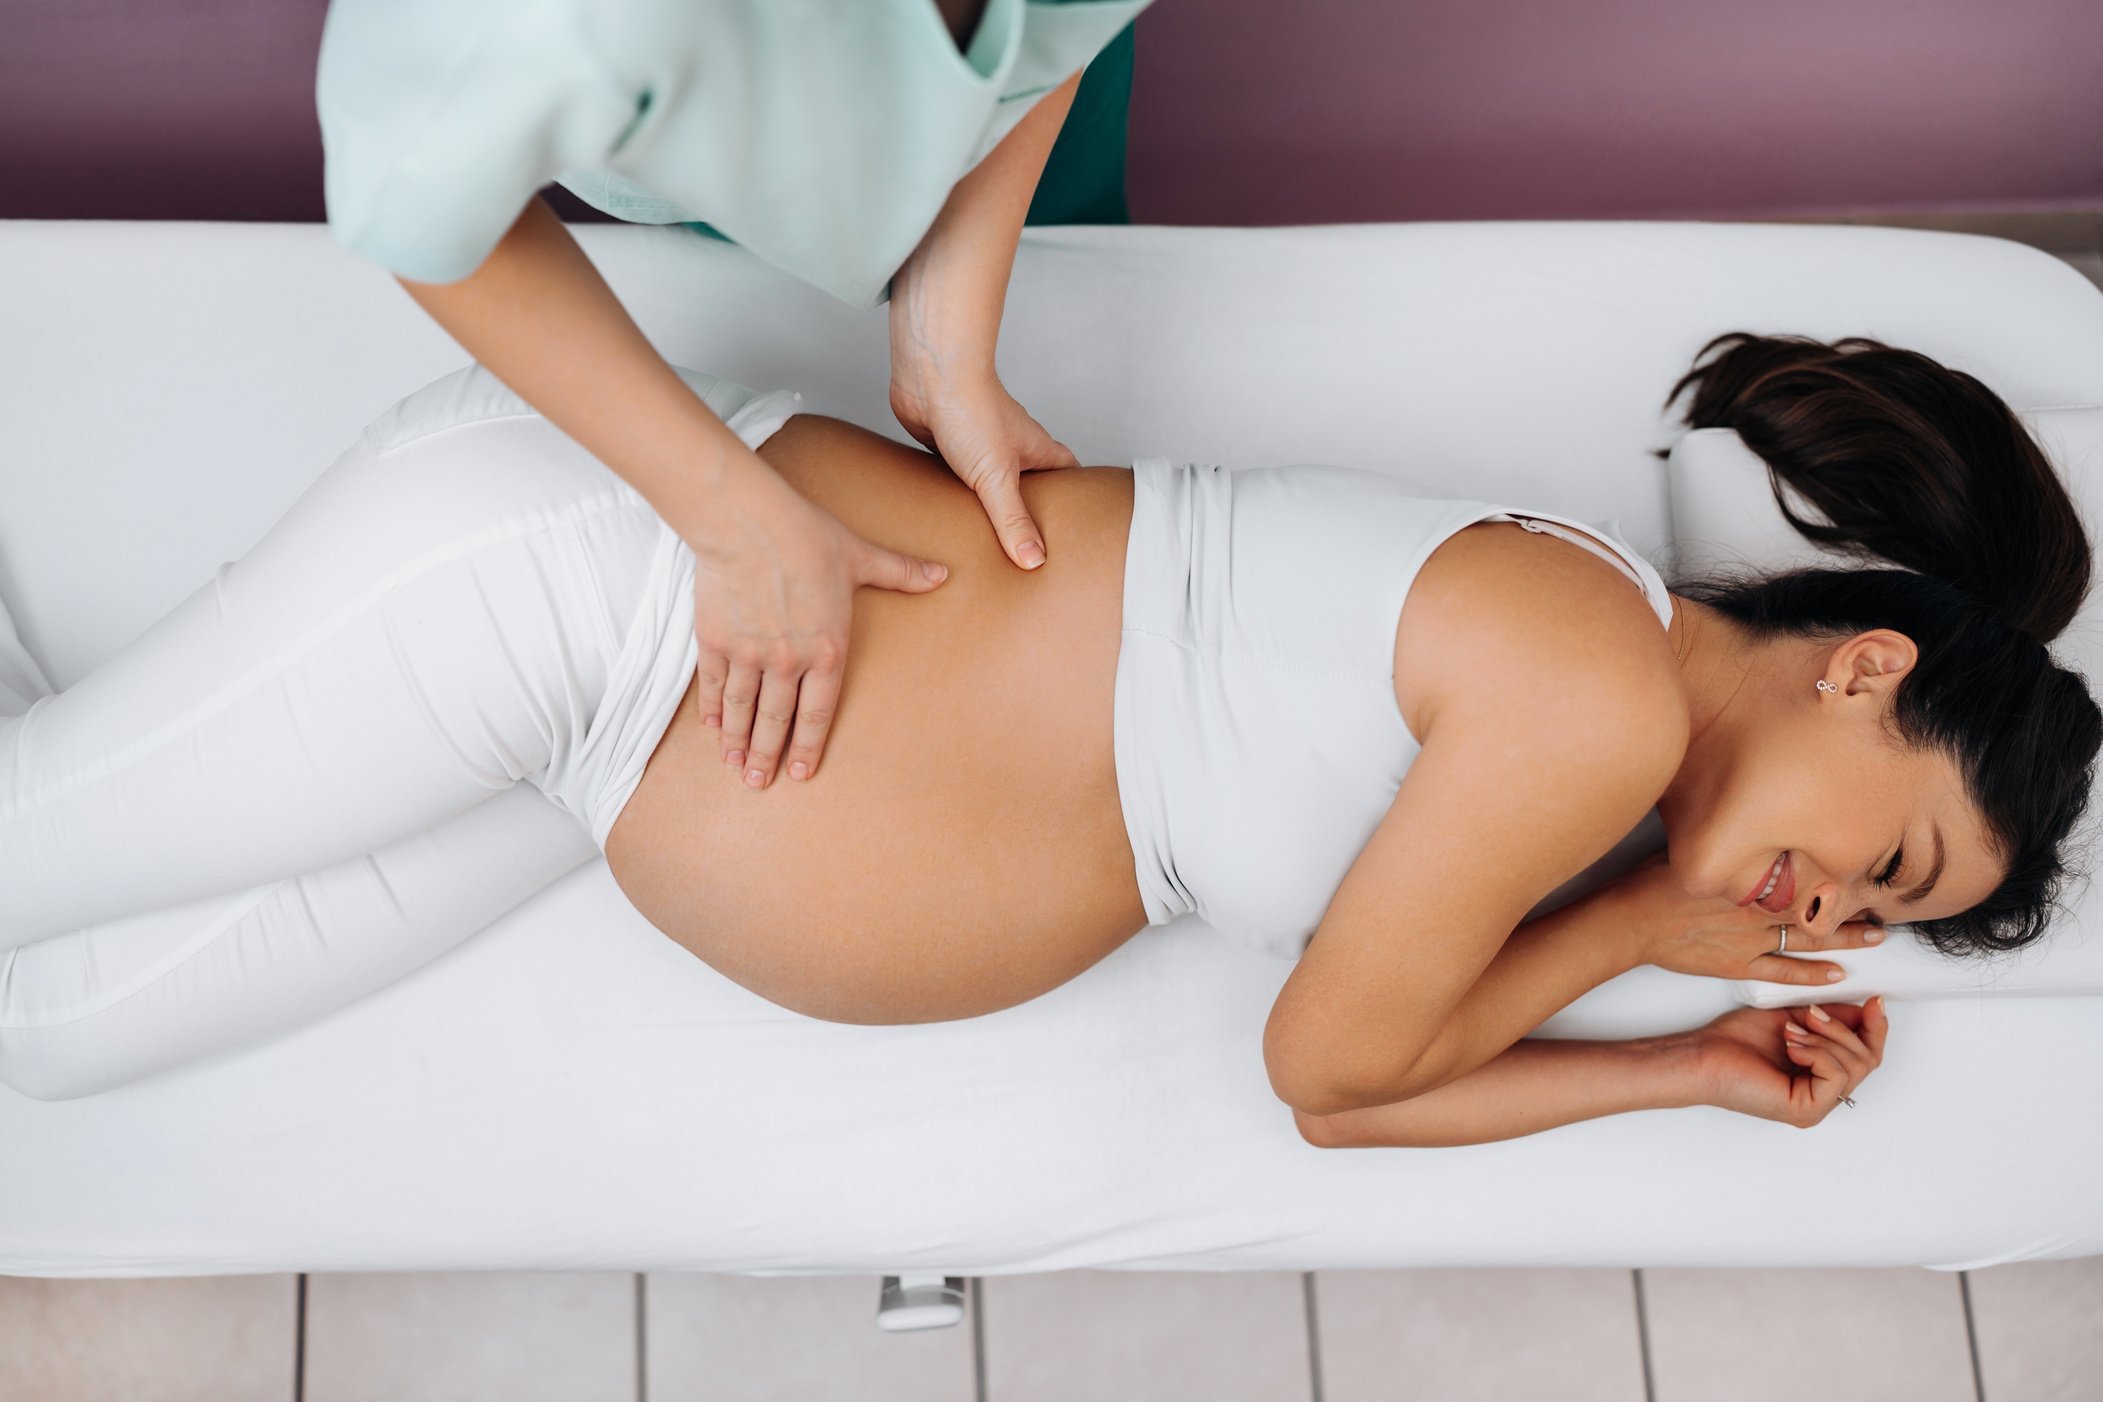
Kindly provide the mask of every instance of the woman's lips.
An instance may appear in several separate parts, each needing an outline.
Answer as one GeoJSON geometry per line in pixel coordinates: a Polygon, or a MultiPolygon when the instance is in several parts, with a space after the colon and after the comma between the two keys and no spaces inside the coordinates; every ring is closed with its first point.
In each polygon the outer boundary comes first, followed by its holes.
{"type": "Polygon", "coordinates": [[[1766,873],[1738,905],[1756,904],[1771,913],[1780,914],[1790,909],[1794,894],[1793,855],[1785,850],[1781,857],[1781,868],[1773,889],[1765,899],[1756,900],[1760,891],[1766,888],[1768,878],[1766,873]]]}

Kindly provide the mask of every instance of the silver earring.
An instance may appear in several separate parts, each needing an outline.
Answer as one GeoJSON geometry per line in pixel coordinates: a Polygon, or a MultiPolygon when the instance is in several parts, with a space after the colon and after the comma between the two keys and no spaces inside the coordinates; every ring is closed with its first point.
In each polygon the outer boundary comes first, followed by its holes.
{"type": "Polygon", "coordinates": [[[1834,684],[1822,678],[1815,681],[1816,688],[1821,692],[1838,694],[1839,688],[1834,684]]]}

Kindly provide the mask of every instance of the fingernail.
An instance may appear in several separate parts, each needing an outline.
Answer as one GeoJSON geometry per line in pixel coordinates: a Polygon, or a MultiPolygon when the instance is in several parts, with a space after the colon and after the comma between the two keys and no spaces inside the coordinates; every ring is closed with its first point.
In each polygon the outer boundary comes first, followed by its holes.
{"type": "Polygon", "coordinates": [[[1808,1006],[1809,1016],[1818,1021],[1827,1022],[1832,1020],[1818,1005],[1813,1004],[1808,1006]]]}
{"type": "Polygon", "coordinates": [[[742,765],[745,757],[744,752],[740,749],[734,749],[727,752],[724,757],[726,765],[734,767],[742,765]]]}
{"type": "Polygon", "coordinates": [[[809,771],[807,765],[801,761],[794,761],[789,768],[792,779],[803,780],[808,776],[809,771]]]}
{"type": "Polygon", "coordinates": [[[1843,970],[1835,968],[1827,971],[1825,977],[1827,982],[1831,983],[1840,981],[1846,976],[1843,970]]]}
{"type": "Polygon", "coordinates": [[[1799,1036],[1809,1036],[1808,1032],[1803,1028],[1793,1021],[1785,1021],[1784,1028],[1785,1035],[1793,1034],[1799,1036]]]}
{"type": "Polygon", "coordinates": [[[922,562],[922,568],[924,576],[931,581],[940,582],[946,577],[947,571],[946,566],[933,562],[922,562]]]}
{"type": "Polygon", "coordinates": [[[746,771],[744,778],[747,786],[756,788],[761,786],[764,782],[766,777],[763,771],[753,768],[746,771]]]}
{"type": "Polygon", "coordinates": [[[1872,927],[1865,932],[1864,939],[1865,943],[1873,945],[1881,942],[1885,937],[1885,930],[1881,927],[1872,927]]]}
{"type": "Polygon", "coordinates": [[[1022,565],[1028,569],[1034,569],[1042,565],[1047,557],[1041,544],[1035,541],[1028,541],[1019,547],[1018,554],[1022,565]]]}
{"type": "Polygon", "coordinates": [[[713,727],[720,727],[721,719],[720,714],[711,714],[704,717],[704,724],[713,727]]]}

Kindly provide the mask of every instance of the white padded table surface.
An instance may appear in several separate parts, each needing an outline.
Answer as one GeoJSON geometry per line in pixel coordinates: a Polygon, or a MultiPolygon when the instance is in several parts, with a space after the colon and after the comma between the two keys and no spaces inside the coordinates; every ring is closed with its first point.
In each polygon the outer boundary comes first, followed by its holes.
{"type": "MultiPolygon", "coordinates": [[[[1626,1115],[1476,1149],[1325,1152],[1303,1145],[1263,1079],[1259,1030],[1288,966],[1238,951],[1194,919],[1142,935],[1082,978],[1029,1005],[970,1022],[903,1028],[838,1027],[789,1015],[723,980],[648,927],[595,860],[416,976],[282,1042],[85,1101],[42,1105],[0,1088],[0,1273],[71,1275],[287,1270],[565,1268],[1001,1272],[1087,1266],[1292,1268],[1462,1264],[1975,1264],[2103,1252],[2103,998],[1995,997],[1894,1003],[1891,1055],[1859,1101],[1810,1133],[1706,1109],[1626,1115]]],[[[1535,224],[1246,231],[1033,231],[1021,252],[1002,351],[1009,385],[1088,462],[1158,453],[1240,466],[1313,459],[1388,469],[1439,488],[1617,523],[1640,549],[1665,545],[1662,395],[1709,334],[1734,329],[1873,334],[1971,368],[2022,408],[2103,404],[2103,298],[2055,259],[1995,240],[1858,228],[1535,224]]],[[[0,592],[55,684],[66,687],[250,544],[376,412],[461,362],[459,352],[382,273],[337,250],[321,227],[0,221],[0,592]]],[[[886,430],[883,320],[832,304],[723,246],[663,228],[585,227],[584,243],[667,356],[886,430]]],[[[1692,1026],[1731,1004],[1727,985],[1644,970],[1608,984],[1555,1022],[1554,1031],[1608,1036],[1692,1026]]]]}

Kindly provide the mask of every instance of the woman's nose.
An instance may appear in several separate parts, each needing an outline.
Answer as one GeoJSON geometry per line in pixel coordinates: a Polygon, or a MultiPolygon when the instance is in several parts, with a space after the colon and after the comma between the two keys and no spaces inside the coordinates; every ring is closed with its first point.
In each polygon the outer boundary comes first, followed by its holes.
{"type": "Polygon", "coordinates": [[[1818,935],[1831,934],[1846,918],[1843,908],[1843,894],[1834,882],[1823,881],[1813,886],[1804,906],[1800,923],[1808,931],[1818,935]]]}

